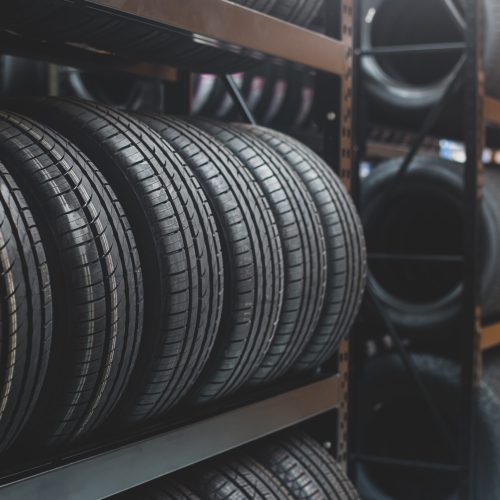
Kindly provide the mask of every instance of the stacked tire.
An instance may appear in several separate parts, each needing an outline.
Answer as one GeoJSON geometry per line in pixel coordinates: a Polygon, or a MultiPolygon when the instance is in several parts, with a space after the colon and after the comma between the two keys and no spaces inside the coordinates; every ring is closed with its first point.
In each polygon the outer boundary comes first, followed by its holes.
{"type": "Polygon", "coordinates": [[[176,406],[213,402],[248,387],[260,386],[300,372],[315,371],[333,356],[340,342],[348,333],[359,307],[366,274],[364,242],[358,216],[338,177],[313,153],[290,137],[263,128],[151,115],[132,116],[103,105],[67,99],[30,99],[9,103],[13,111],[0,112],[0,165],[3,214],[1,221],[2,308],[1,381],[3,411],[0,415],[0,451],[13,447],[21,454],[32,450],[64,447],[85,438],[106,425],[121,428],[161,419],[176,406]]]}
{"type": "MultiPolygon", "coordinates": [[[[379,165],[363,182],[361,212],[366,234],[368,250],[372,254],[398,254],[402,259],[373,261],[371,267],[373,289],[397,330],[416,340],[435,340],[454,333],[460,327],[463,290],[462,263],[459,257],[463,254],[464,222],[463,200],[465,195],[464,165],[432,157],[417,156],[402,179],[397,178],[402,159],[390,160],[379,165]],[[418,260],[414,254],[428,256],[426,260],[418,260]]],[[[496,322],[500,316],[499,303],[500,292],[498,246],[500,239],[500,210],[499,201],[500,179],[496,167],[486,168],[482,200],[478,211],[479,249],[478,273],[480,285],[483,323],[496,322]]]]}
{"type": "Polygon", "coordinates": [[[284,432],[245,449],[230,453],[173,477],[164,478],[116,497],[117,500],[161,499],[176,500],[234,500],[242,498],[255,498],[283,500],[303,499],[356,500],[360,498],[344,472],[322,446],[300,431],[284,432]]]}
{"type": "MultiPolygon", "coordinates": [[[[460,70],[462,54],[460,50],[435,52],[425,51],[415,54],[374,55],[363,58],[362,65],[366,92],[370,100],[372,119],[382,123],[394,123],[398,126],[419,127],[425,114],[439,102],[443,94],[460,70]]],[[[439,2],[424,0],[417,2],[410,0],[362,0],[361,5],[361,42],[364,49],[369,50],[387,46],[401,46],[442,43],[447,44],[463,43],[465,39],[464,21],[465,1],[439,2]]],[[[497,63],[500,46],[499,36],[500,6],[496,0],[480,0],[484,5],[485,28],[480,32],[483,39],[479,45],[484,48],[487,93],[492,97],[499,98],[500,76],[497,63]]],[[[461,106],[457,99],[447,110],[445,118],[439,122],[439,132],[456,133],[456,123],[461,123],[461,106]]]]}

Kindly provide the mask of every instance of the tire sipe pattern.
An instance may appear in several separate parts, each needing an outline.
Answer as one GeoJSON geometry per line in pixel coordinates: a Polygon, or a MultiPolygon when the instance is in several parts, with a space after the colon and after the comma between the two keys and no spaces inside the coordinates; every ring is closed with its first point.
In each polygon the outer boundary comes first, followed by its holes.
{"type": "Polygon", "coordinates": [[[34,218],[18,186],[3,164],[0,163],[0,360],[0,454],[9,448],[26,424],[38,399],[45,378],[51,346],[52,328],[52,296],[51,285],[45,252],[34,218]]]}
{"type": "Polygon", "coordinates": [[[205,188],[214,209],[224,244],[226,280],[225,312],[212,357],[192,397],[198,401],[203,402],[229,395],[243,385],[263,360],[271,345],[282,306],[283,284],[283,271],[282,250],[275,220],[264,195],[257,183],[233,154],[218,141],[189,122],[180,119],[157,116],[146,116],[142,118],[179,152],[205,188]]]}
{"type": "Polygon", "coordinates": [[[48,99],[18,103],[29,112],[63,132],[94,160],[115,190],[131,223],[136,238],[144,275],[145,332],[136,367],[115,415],[125,423],[132,424],[158,417],[166,412],[184,396],[195,382],[209,357],[221,317],[223,293],[223,265],[219,236],[210,205],[199,182],[180,157],[157,133],[135,118],[102,105],[65,99],[48,99]]]}
{"type": "Polygon", "coordinates": [[[272,437],[254,446],[254,455],[262,464],[275,474],[289,491],[293,499],[306,500],[359,500],[359,496],[345,473],[326,450],[322,446],[307,435],[300,432],[287,432],[272,437]]]}
{"type": "Polygon", "coordinates": [[[295,368],[300,371],[315,369],[332,357],[340,342],[349,332],[360,307],[367,276],[366,251],[362,227],[353,203],[337,176],[315,153],[294,139],[276,131],[262,127],[241,125],[258,139],[272,148],[285,160],[287,165],[299,175],[313,198],[319,213],[326,238],[328,270],[327,286],[325,302],[318,325],[309,344],[296,363],[295,368]]]}
{"type": "Polygon", "coordinates": [[[25,439],[26,447],[38,441],[46,445],[59,446],[82,437],[98,427],[108,417],[123,393],[134,365],[142,332],[141,271],[130,227],[112,190],[91,162],[57,133],[26,118],[7,112],[0,112],[0,157],[24,193],[44,243],[53,289],[53,346],[50,356],[48,374],[30,424],[31,439],[25,439]]]}

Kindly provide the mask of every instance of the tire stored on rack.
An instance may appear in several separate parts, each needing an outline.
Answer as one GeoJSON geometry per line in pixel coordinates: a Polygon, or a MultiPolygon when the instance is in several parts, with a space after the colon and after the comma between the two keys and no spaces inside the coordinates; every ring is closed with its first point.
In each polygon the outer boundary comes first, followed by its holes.
{"type": "Polygon", "coordinates": [[[282,249],[276,222],[263,191],[234,154],[220,142],[191,123],[180,119],[157,116],[143,116],[144,120],[180,153],[192,171],[199,179],[205,190],[216,215],[220,234],[222,235],[225,267],[225,290],[224,313],[212,356],[192,396],[201,403],[231,394],[245,383],[262,362],[272,344],[282,308],[284,275],[282,249]]]}
{"type": "MultiPolygon", "coordinates": [[[[448,443],[432,416],[414,381],[398,355],[390,354],[371,360],[367,365],[360,381],[359,402],[360,431],[357,452],[368,456],[452,465],[457,464],[457,451],[453,452],[454,443],[448,443]]],[[[387,500],[398,498],[409,500],[420,500],[424,498],[437,498],[456,499],[462,484],[461,475],[419,468],[401,467],[395,475],[393,467],[383,464],[369,464],[357,462],[357,484],[361,497],[376,500],[387,500]]],[[[475,485],[477,498],[498,498],[500,494],[500,479],[497,472],[500,462],[500,430],[498,424],[500,406],[498,395],[484,382],[480,385],[477,417],[475,485]]],[[[414,355],[413,360],[427,388],[444,419],[453,441],[457,442],[459,430],[461,426],[460,416],[463,409],[459,368],[452,362],[429,356],[414,355]]]]}
{"type": "Polygon", "coordinates": [[[327,286],[325,300],[318,325],[308,345],[296,363],[295,368],[300,371],[316,369],[333,356],[340,342],[349,332],[360,307],[365,285],[367,271],[364,238],[360,220],[351,199],[332,169],[312,151],[291,137],[263,127],[245,126],[245,129],[261,141],[269,146],[285,160],[287,167],[297,173],[309,191],[316,205],[326,237],[327,259],[327,286]]]}
{"type": "Polygon", "coordinates": [[[208,500],[256,499],[277,500],[290,500],[294,498],[273,474],[251,458],[239,452],[235,452],[200,466],[189,474],[191,484],[195,477],[196,485],[191,486],[202,498],[208,500]]]}
{"type": "Polygon", "coordinates": [[[136,239],[144,277],[144,331],[148,333],[143,338],[137,363],[129,384],[117,410],[116,417],[127,423],[135,423],[160,416],[178,402],[196,381],[210,354],[221,319],[223,292],[223,267],[220,239],[211,207],[199,182],[179,155],[155,132],[137,119],[102,105],[66,99],[45,99],[18,102],[17,106],[58,129],[77,144],[98,166],[117,194],[130,221],[136,239]]]}
{"type": "Polygon", "coordinates": [[[317,325],[324,302],[327,266],[324,235],[317,209],[311,196],[298,175],[289,167],[280,155],[253,135],[244,126],[230,125],[219,122],[197,120],[197,124],[210,133],[234,153],[253,176],[265,194],[276,219],[283,248],[285,279],[283,301],[283,306],[274,338],[268,353],[260,366],[253,375],[251,382],[255,384],[264,383],[281,377],[292,367],[309,343],[317,325]]]}
{"type": "Polygon", "coordinates": [[[233,0],[239,4],[287,21],[291,23],[306,27],[310,26],[318,14],[324,3],[324,0],[233,0]]]}
{"type": "Polygon", "coordinates": [[[275,474],[290,493],[293,499],[303,499],[354,500],[360,500],[357,492],[345,473],[326,450],[317,442],[302,432],[296,431],[291,432],[287,431],[264,440],[250,447],[253,456],[267,468],[275,474]]]}
{"type": "Polygon", "coordinates": [[[53,308],[53,340],[46,380],[29,424],[29,431],[22,445],[31,449],[34,443],[41,442],[46,445],[59,446],[83,437],[103,423],[115,407],[127,384],[135,362],[142,333],[142,293],[141,270],[134,240],[127,220],[112,190],[93,164],[83,154],[55,132],[24,117],[6,112],[0,112],[0,158],[23,191],[44,244],[52,286],[53,308]]]}
{"type": "MultiPolygon", "coordinates": [[[[401,114],[406,113],[417,113],[433,106],[438,102],[444,90],[457,73],[459,62],[462,54],[460,50],[442,52],[424,52],[417,54],[376,55],[363,57],[362,68],[367,79],[366,87],[368,92],[384,110],[389,110],[401,114]]],[[[368,49],[384,46],[396,46],[422,44],[464,42],[465,37],[462,25],[464,0],[456,0],[449,3],[456,8],[449,10],[445,2],[431,0],[363,0],[361,16],[362,21],[361,34],[363,48],[368,49]]],[[[487,92],[493,97],[500,97],[500,70],[498,66],[498,60],[500,56],[500,3],[496,0],[484,0],[486,14],[485,39],[485,57],[487,92]]]]}
{"type": "Polygon", "coordinates": [[[30,209],[18,186],[3,164],[0,163],[0,360],[0,405],[3,409],[0,413],[0,454],[9,448],[26,424],[38,399],[46,374],[51,345],[52,329],[52,296],[51,285],[45,252],[37,227],[30,209]]]}
{"type": "MultiPolygon", "coordinates": [[[[445,331],[452,333],[460,312],[462,288],[462,270],[464,211],[464,165],[436,158],[421,156],[415,158],[405,175],[396,181],[401,160],[397,159],[382,163],[362,184],[362,214],[368,249],[371,254],[383,254],[370,265],[374,290],[396,328],[410,334],[427,335],[442,335],[445,331]],[[388,258],[391,254],[399,254],[403,258],[388,258]],[[418,259],[419,255],[427,256],[426,260],[418,259]]],[[[486,169],[486,180],[479,215],[479,229],[481,237],[479,265],[484,320],[496,320],[500,313],[500,262],[499,256],[500,234],[500,178],[494,168],[486,169]]]]}

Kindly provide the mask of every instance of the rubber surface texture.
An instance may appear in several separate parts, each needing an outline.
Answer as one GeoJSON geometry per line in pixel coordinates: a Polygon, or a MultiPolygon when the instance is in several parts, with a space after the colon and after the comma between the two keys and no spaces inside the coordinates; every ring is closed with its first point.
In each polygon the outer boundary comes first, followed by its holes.
{"type": "Polygon", "coordinates": [[[83,437],[101,425],[109,416],[123,393],[135,362],[142,331],[142,297],[141,270],[129,224],[111,188],[90,161],[57,133],[21,116],[6,112],[0,112],[0,156],[23,191],[34,216],[45,246],[53,294],[53,344],[46,381],[30,423],[29,444],[40,442],[49,446],[58,446],[83,437]]]}
{"type": "Polygon", "coordinates": [[[179,119],[156,116],[143,119],[179,152],[205,188],[216,214],[220,233],[224,242],[225,269],[226,275],[225,312],[212,357],[192,397],[201,403],[231,394],[244,384],[263,360],[271,345],[282,306],[284,272],[282,252],[277,225],[265,196],[258,184],[233,154],[219,142],[191,123],[179,119]]]}
{"type": "Polygon", "coordinates": [[[366,251],[362,227],[355,208],[348,194],[335,174],[315,153],[293,138],[267,128],[246,125],[245,129],[282,156],[288,166],[299,175],[312,196],[318,210],[326,239],[328,272],[326,295],[319,323],[310,342],[296,363],[295,368],[300,371],[315,369],[333,356],[341,340],[348,335],[361,304],[367,276],[366,251]]]}
{"type": "Polygon", "coordinates": [[[302,432],[301,431],[285,432],[274,436],[253,446],[252,455],[267,468],[275,474],[295,499],[310,500],[359,500],[359,496],[345,473],[328,452],[317,442],[302,432]]]}
{"type": "Polygon", "coordinates": [[[251,173],[264,192],[276,218],[283,247],[285,279],[283,306],[275,336],[267,355],[252,377],[252,383],[257,384],[265,383],[283,376],[291,368],[308,344],[318,323],[324,300],[326,283],[326,243],[318,213],[312,198],[296,173],[289,169],[283,159],[269,147],[258,140],[243,127],[210,121],[200,120],[198,123],[231,150],[251,173]]]}
{"type": "Polygon", "coordinates": [[[149,333],[143,339],[137,364],[126,392],[116,413],[116,417],[129,424],[159,417],[175,405],[189,390],[196,381],[208,359],[218,330],[222,311],[223,287],[223,266],[220,239],[211,207],[199,182],[182,159],[160,136],[141,121],[107,107],[81,101],[48,99],[21,103],[30,113],[35,114],[63,132],[72,139],[92,158],[115,189],[131,222],[138,246],[144,278],[145,331],[149,333]]]}
{"type": "Polygon", "coordinates": [[[17,184],[2,163],[0,165],[0,364],[0,454],[8,449],[25,426],[38,399],[45,378],[51,346],[52,332],[52,292],[46,256],[39,232],[30,209],[17,184]]]}
{"type": "Polygon", "coordinates": [[[202,466],[196,474],[199,478],[196,490],[202,499],[211,500],[241,500],[245,499],[290,500],[294,498],[285,488],[275,476],[251,458],[240,453],[234,453],[202,466]]]}

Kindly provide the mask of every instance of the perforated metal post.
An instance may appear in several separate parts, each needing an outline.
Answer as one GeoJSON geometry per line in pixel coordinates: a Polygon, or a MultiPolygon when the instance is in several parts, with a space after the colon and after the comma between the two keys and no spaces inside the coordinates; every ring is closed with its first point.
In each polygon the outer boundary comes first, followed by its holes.
{"type": "MultiPolygon", "coordinates": [[[[353,186],[352,177],[353,144],[352,137],[352,128],[353,58],[353,0],[342,0],[341,9],[341,38],[348,48],[346,53],[345,70],[341,83],[340,122],[340,145],[339,174],[346,188],[351,191],[353,186]]],[[[348,431],[348,418],[349,366],[349,341],[343,341],[340,346],[338,357],[338,367],[341,380],[341,387],[342,395],[339,409],[338,422],[338,444],[337,459],[345,468],[347,465],[348,431]]]]}

